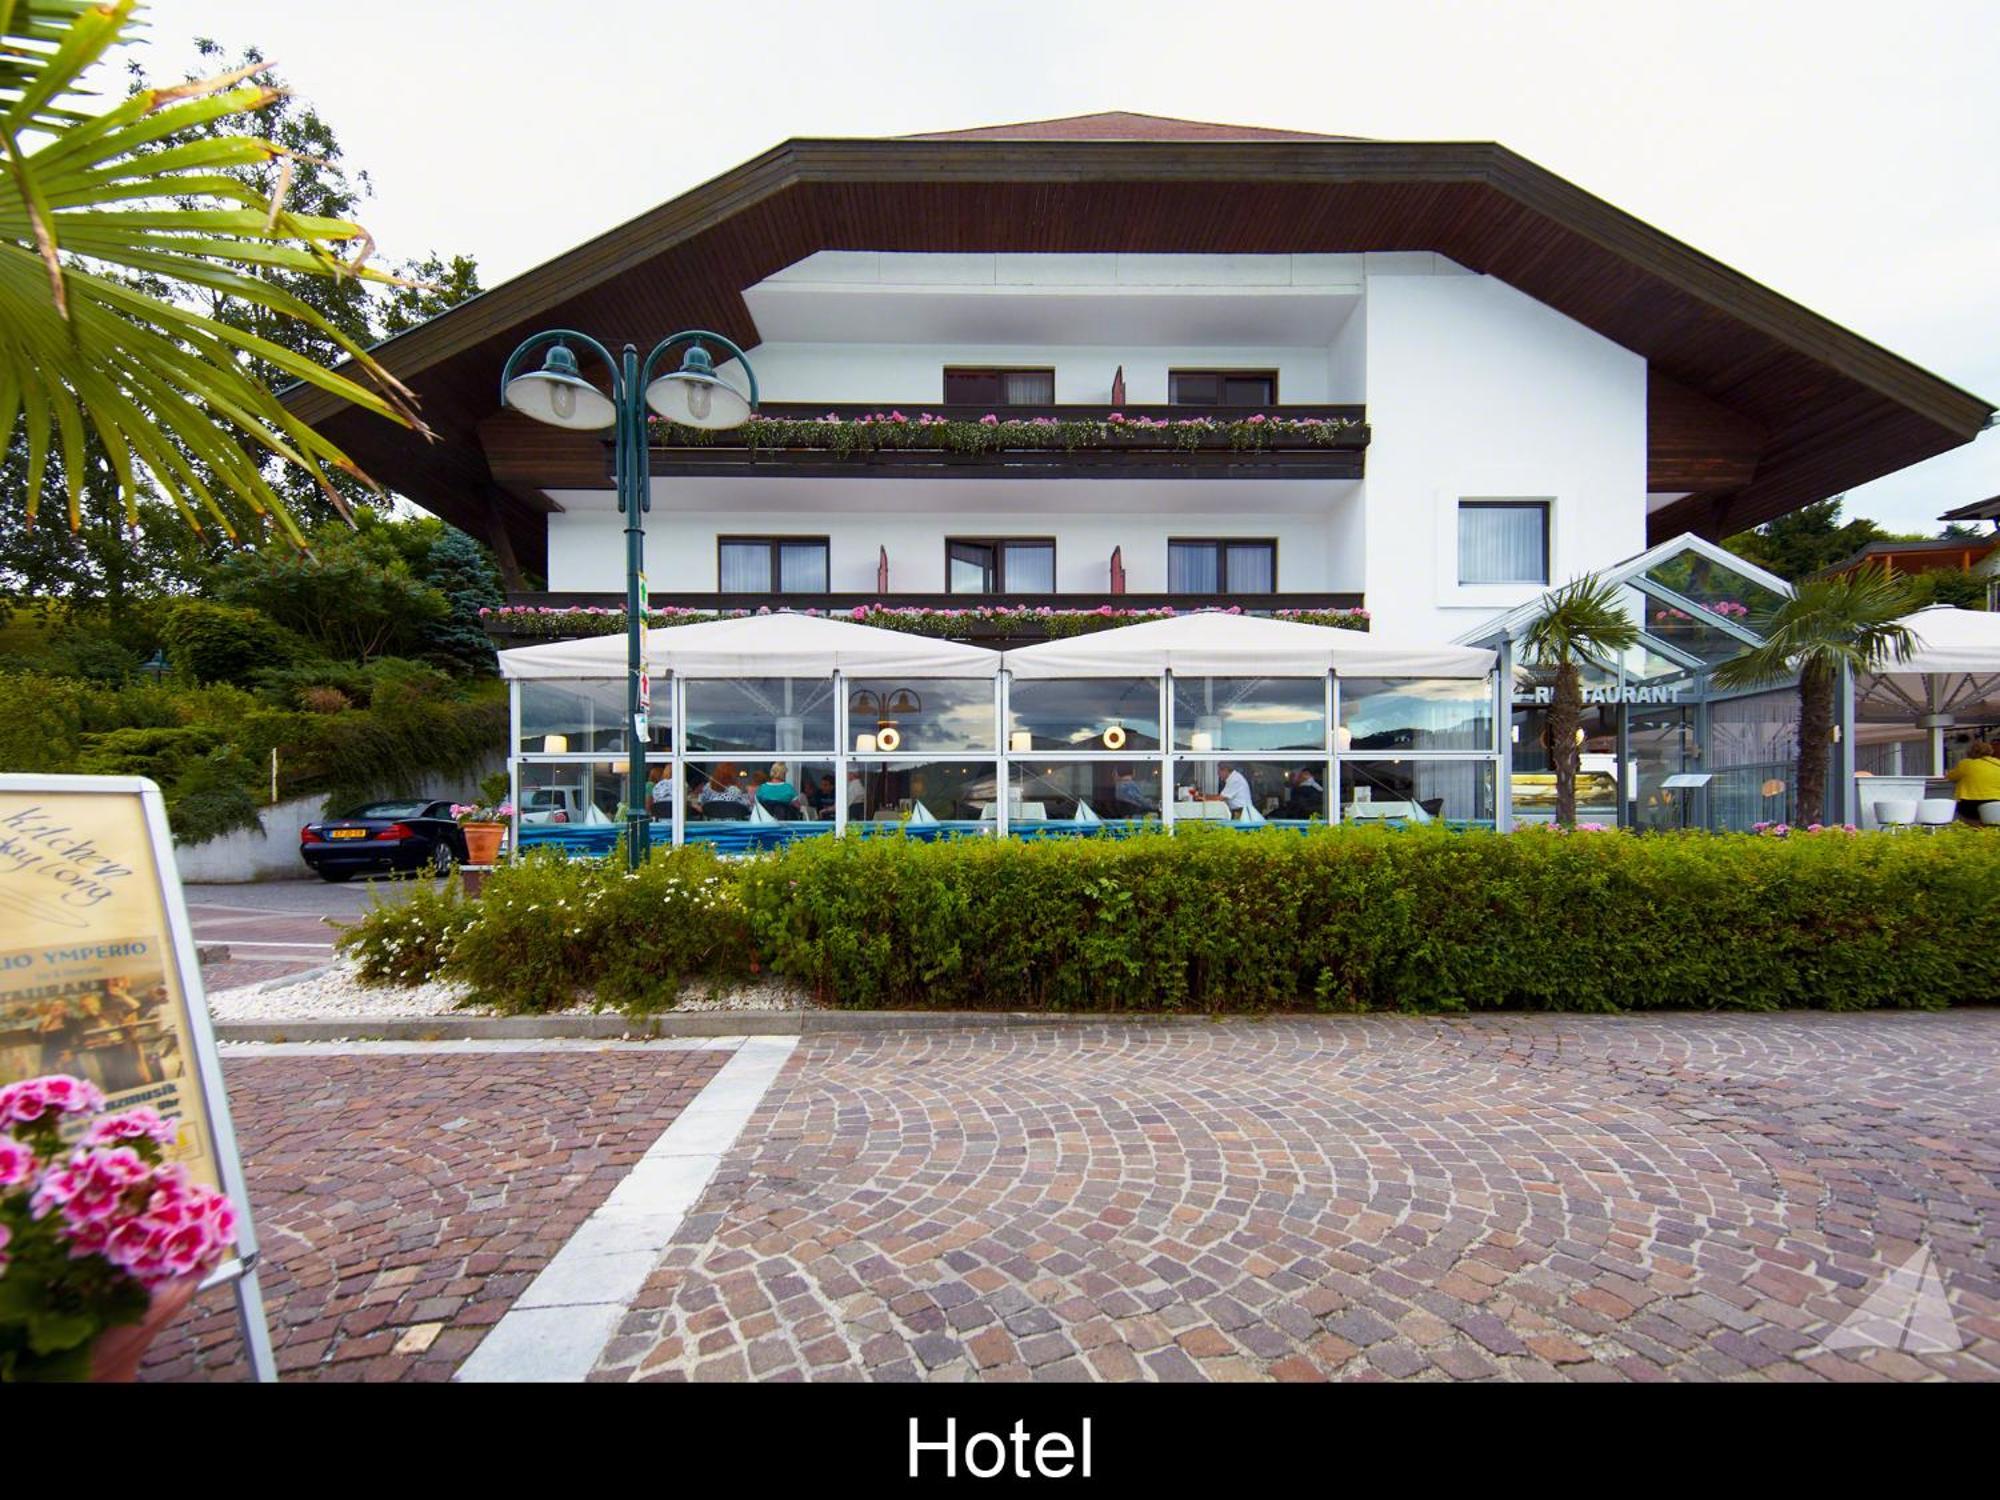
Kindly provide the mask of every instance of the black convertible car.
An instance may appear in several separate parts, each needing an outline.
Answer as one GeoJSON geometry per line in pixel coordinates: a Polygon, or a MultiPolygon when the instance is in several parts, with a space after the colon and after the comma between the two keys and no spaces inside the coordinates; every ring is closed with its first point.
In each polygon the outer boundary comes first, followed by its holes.
{"type": "Polygon", "coordinates": [[[443,875],[467,858],[463,831],[451,815],[451,800],[386,801],[369,804],[341,817],[304,825],[300,834],[301,855],[307,865],[325,881],[342,882],[362,873],[424,871],[443,875]]]}

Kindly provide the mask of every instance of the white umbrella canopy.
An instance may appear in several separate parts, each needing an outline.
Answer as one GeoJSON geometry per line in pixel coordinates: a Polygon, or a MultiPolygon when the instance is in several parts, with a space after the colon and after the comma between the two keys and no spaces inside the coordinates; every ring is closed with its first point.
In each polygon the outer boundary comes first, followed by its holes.
{"type": "MultiPolygon", "coordinates": [[[[849,676],[994,678],[1001,664],[1000,653],[984,648],[822,616],[783,612],[654,629],[648,633],[648,661],[653,675],[673,674],[686,678],[829,678],[837,670],[849,676]]],[[[623,633],[517,648],[498,653],[502,677],[511,680],[595,679],[623,677],[627,666],[627,636],[623,633]]]]}
{"type": "Polygon", "coordinates": [[[1158,675],[1163,669],[1190,676],[1316,676],[1333,670],[1347,676],[1407,678],[1480,678],[1494,670],[1495,652],[1481,647],[1394,641],[1371,633],[1253,616],[1215,612],[1184,615],[1041,643],[1007,652],[1005,665],[1015,678],[1024,680],[1158,675]]]}
{"type": "Polygon", "coordinates": [[[1933,605],[1901,619],[1914,638],[1914,649],[1881,674],[1862,674],[1856,681],[1856,715],[1876,721],[1912,722],[1950,717],[1973,723],[2000,718],[2000,614],[1933,605]]]}

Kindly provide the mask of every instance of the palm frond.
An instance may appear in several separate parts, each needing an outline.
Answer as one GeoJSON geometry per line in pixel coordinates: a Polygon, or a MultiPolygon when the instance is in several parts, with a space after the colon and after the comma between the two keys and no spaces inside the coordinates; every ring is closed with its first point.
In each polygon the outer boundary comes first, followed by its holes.
{"type": "Polygon", "coordinates": [[[1916,606],[1908,584],[1873,565],[1850,574],[1810,580],[1797,585],[1792,596],[1754,623],[1765,642],[1715,667],[1715,684],[1728,690],[1767,686],[1799,674],[1835,674],[1844,666],[1856,672],[1874,672],[1907,654],[1913,643],[1911,632],[1898,621],[1916,606]]]}
{"type": "Polygon", "coordinates": [[[1593,574],[1585,574],[1543,595],[1538,616],[1523,634],[1523,659],[1530,664],[1559,667],[1575,662],[1587,655],[1615,656],[1636,645],[1641,632],[1620,604],[1617,587],[1593,574]]]}
{"type": "Polygon", "coordinates": [[[137,0],[0,0],[0,441],[26,440],[29,517],[51,452],[61,454],[74,524],[90,433],[117,477],[131,516],[143,491],[154,488],[190,520],[202,517],[232,536],[247,518],[274,515],[287,536],[298,535],[264,469],[266,459],[301,470],[339,505],[329,470],[365,478],[339,449],[294,417],[253,371],[311,385],[427,436],[410,393],[349,336],[273,277],[305,275],[401,284],[364,264],[373,242],[356,222],[288,212],[281,194],[263,195],[236,173],[290,155],[252,134],[218,134],[282,96],[253,80],[261,64],[170,88],[138,91],[100,109],[82,112],[83,74],[128,32],[137,0]],[[348,360],[353,378],[197,308],[201,299],[229,299],[307,329],[348,360]]]}

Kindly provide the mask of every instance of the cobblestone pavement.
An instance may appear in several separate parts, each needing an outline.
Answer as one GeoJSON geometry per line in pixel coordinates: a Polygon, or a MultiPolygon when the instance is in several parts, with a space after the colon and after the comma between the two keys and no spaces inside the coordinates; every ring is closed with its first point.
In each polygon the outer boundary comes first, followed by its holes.
{"type": "MultiPolygon", "coordinates": [[[[278,1365],[284,1379],[446,1380],[556,1251],[728,1058],[727,1051],[647,1050],[282,1058],[227,1054],[225,1070],[265,1260],[262,1277],[278,1365]]],[[[142,1372],[145,1380],[248,1378],[231,1292],[215,1288],[161,1337],[142,1372]]]]}
{"type": "Polygon", "coordinates": [[[609,1346],[593,1379],[1544,1379],[1619,1380],[1995,1378],[2000,1353],[2000,1011],[1943,1015],[1409,1018],[809,1036],[764,1100],[609,1346]],[[1955,1353],[1825,1352],[1819,1340],[1926,1239],[1933,1248],[1965,1348],[1955,1353]]]}

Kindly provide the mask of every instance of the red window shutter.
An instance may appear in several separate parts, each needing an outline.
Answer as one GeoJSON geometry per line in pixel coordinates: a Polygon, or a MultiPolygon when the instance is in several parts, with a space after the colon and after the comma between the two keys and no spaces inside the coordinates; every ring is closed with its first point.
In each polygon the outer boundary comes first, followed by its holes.
{"type": "Polygon", "coordinates": [[[1111,387],[1110,401],[1113,409],[1121,409],[1127,400],[1124,372],[1121,364],[1116,370],[1111,387]]]}
{"type": "Polygon", "coordinates": [[[877,591],[886,594],[889,588],[889,563],[885,545],[880,548],[876,578],[877,591]]]}
{"type": "Polygon", "coordinates": [[[1123,596],[1126,592],[1126,574],[1122,559],[1122,546],[1114,548],[1110,561],[1110,592],[1115,596],[1123,596]]]}

